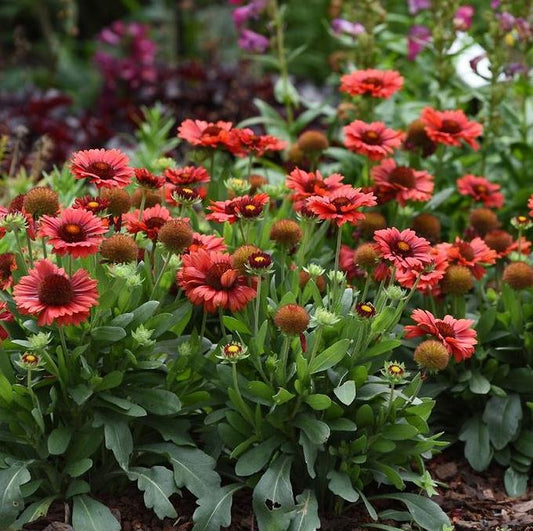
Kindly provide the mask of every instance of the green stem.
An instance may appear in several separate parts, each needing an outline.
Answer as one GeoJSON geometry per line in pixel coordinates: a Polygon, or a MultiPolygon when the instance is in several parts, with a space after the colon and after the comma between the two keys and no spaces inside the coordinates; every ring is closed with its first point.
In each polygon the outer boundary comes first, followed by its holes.
{"type": "Polygon", "coordinates": [[[155,282],[150,296],[150,300],[153,300],[153,298],[163,276],[170,260],[172,255],[172,253],[168,253],[164,260],[163,264],[155,282]]]}
{"type": "Polygon", "coordinates": [[[286,369],[290,344],[290,337],[284,334],[284,338],[280,358],[280,364],[278,372],[278,382],[283,386],[286,382],[286,369]]]}
{"type": "Polygon", "coordinates": [[[233,383],[240,409],[243,415],[248,422],[255,428],[255,423],[252,412],[248,406],[244,401],[241,394],[238,382],[238,376],[237,372],[236,363],[232,363],[232,369],[233,383]]]}
{"type": "Polygon", "coordinates": [[[22,245],[21,244],[19,235],[17,230],[13,231],[18,250],[19,250],[21,261],[22,268],[25,274],[28,274],[28,270],[26,262],[24,257],[22,245]]]}
{"type": "Polygon", "coordinates": [[[32,248],[31,239],[27,231],[26,232],[26,237],[28,252],[28,257],[30,264],[30,265],[33,269],[34,262],[33,264],[33,257],[32,248]]]}
{"type": "Polygon", "coordinates": [[[207,313],[204,308],[203,313],[202,322],[201,326],[200,335],[200,343],[202,344],[205,333],[207,317],[207,313]]]}
{"type": "Polygon", "coordinates": [[[69,363],[68,358],[68,351],[65,337],[63,328],[60,326],[58,326],[58,330],[60,338],[61,346],[58,352],[60,352],[61,352],[61,355],[58,354],[58,358],[59,378],[63,381],[65,385],[67,384],[69,368],[68,370],[69,363]]]}
{"type": "Polygon", "coordinates": [[[261,300],[262,275],[258,276],[257,284],[256,297],[254,315],[254,336],[257,336],[259,327],[259,319],[261,300]]]}
{"type": "Polygon", "coordinates": [[[43,257],[46,259],[47,258],[47,254],[46,243],[44,238],[41,239],[43,253],[43,257]]]}
{"type": "Polygon", "coordinates": [[[228,340],[225,327],[223,320],[223,311],[221,306],[218,307],[219,319],[221,328],[221,332],[224,340],[226,341],[228,340]]]}

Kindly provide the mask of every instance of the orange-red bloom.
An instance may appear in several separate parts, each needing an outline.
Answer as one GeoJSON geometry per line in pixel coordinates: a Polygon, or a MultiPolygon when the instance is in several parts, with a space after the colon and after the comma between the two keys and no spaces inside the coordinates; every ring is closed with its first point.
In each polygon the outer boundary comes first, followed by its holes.
{"type": "Polygon", "coordinates": [[[123,221],[125,222],[127,231],[134,234],[142,231],[149,238],[156,241],[159,230],[171,217],[169,210],[158,204],[153,207],[143,210],[141,218],[139,209],[136,209],[133,213],[128,213],[123,216],[123,221]]]}
{"type": "Polygon", "coordinates": [[[12,273],[17,267],[14,253],[8,253],[10,252],[0,254],[0,289],[5,290],[11,286],[13,279],[12,273]]]}
{"type": "Polygon", "coordinates": [[[433,177],[428,172],[420,170],[416,170],[406,166],[398,166],[394,159],[390,158],[382,161],[379,165],[372,168],[372,175],[374,179],[375,193],[382,202],[396,200],[400,205],[404,206],[407,201],[427,201],[431,198],[434,187],[433,177]]]}
{"type": "Polygon", "coordinates": [[[180,168],[168,168],[164,170],[164,175],[171,184],[182,186],[189,186],[201,183],[206,183],[210,181],[210,176],[206,169],[202,167],[187,166],[180,168]]]}
{"type": "Polygon", "coordinates": [[[437,319],[428,311],[417,309],[412,312],[411,318],[418,324],[405,326],[405,337],[408,338],[430,335],[442,342],[452,356],[453,355],[456,362],[460,362],[471,357],[474,353],[477,342],[477,332],[471,328],[474,321],[467,319],[455,319],[451,315],[447,315],[442,319],[437,319]]]}
{"type": "Polygon", "coordinates": [[[193,234],[193,242],[184,252],[194,252],[200,249],[208,251],[213,251],[226,252],[226,246],[224,238],[214,235],[206,235],[195,232],[193,234]]]}
{"type": "Polygon", "coordinates": [[[183,255],[183,267],[177,272],[177,283],[191,302],[196,305],[203,305],[205,311],[211,313],[216,312],[218,308],[228,309],[234,312],[242,310],[256,295],[256,289],[248,285],[248,277],[242,274],[238,270],[233,268],[230,255],[200,249],[195,252],[183,255]]]}
{"type": "Polygon", "coordinates": [[[533,196],[532,194],[530,198],[529,198],[527,206],[531,209],[529,213],[530,216],[533,217],[533,196]]]}
{"type": "Polygon", "coordinates": [[[370,193],[362,193],[360,188],[355,189],[350,186],[346,185],[331,192],[325,196],[311,196],[307,201],[306,205],[310,211],[317,215],[322,220],[330,220],[335,222],[339,227],[348,222],[353,223],[365,217],[359,210],[362,206],[376,206],[376,199],[374,195],[370,193]]]}
{"type": "Polygon", "coordinates": [[[450,264],[458,264],[469,268],[476,279],[481,279],[487,271],[481,264],[488,265],[494,264],[497,256],[495,251],[487,246],[483,239],[477,237],[468,242],[457,237],[453,244],[445,242],[437,245],[437,249],[446,253],[450,264]]]}
{"type": "Polygon", "coordinates": [[[83,269],[78,269],[70,278],[63,269],[58,267],[47,259],[43,259],[36,262],[33,268],[27,276],[22,277],[13,290],[13,296],[19,311],[23,314],[31,314],[39,317],[37,322],[39,326],[51,325],[54,321],[57,325],[76,325],[87,319],[91,308],[97,304],[98,298],[97,282],[89,277],[88,272],[83,269]]]}
{"type": "Polygon", "coordinates": [[[228,147],[228,133],[232,128],[233,124],[231,122],[219,121],[215,123],[207,122],[200,120],[195,120],[187,119],[181,123],[178,129],[178,137],[183,139],[195,146],[207,147],[209,148],[228,147]]]}
{"type": "Polygon", "coordinates": [[[410,289],[414,286],[415,282],[418,278],[417,290],[427,295],[437,296],[440,292],[439,284],[445,274],[449,264],[445,253],[433,248],[430,253],[431,257],[431,262],[422,269],[406,268],[398,268],[396,272],[396,278],[399,284],[403,287],[410,289]]]}
{"type": "Polygon", "coordinates": [[[390,261],[395,267],[409,269],[413,268],[419,271],[432,262],[431,247],[427,240],[416,235],[414,231],[407,229],[400,232],[396,227],[378,230],[374,234],[374,240],[376,241],[378,253],[385,259],[390,261]]]}
{"type": "Polygon", "coordinates": [[[231,200],[221,201],[212,201],[209,207],[211,213],[206,216],[206,219],[221,223],[227,222],[234,223],[240,219],[257,219],[262,213],[265,205],[269,199],[268,193],[261,193],[254,196],[244,195],[231,200]]]}
{"type": "Polygon", "coordinates": [[[289,197],[294,203],[294,209],[299,210],[304,204],[306,199],[312,196],[323,196],[343,186],[341,182],[345,178],[340,174],[336,173],[324,178],[319,171],[313,172],[307,172],[296,167],[287,177],[286,182],[286,187],[295,192],[289,197]]]}
{"type": "Polygon", "coordinates": [[[394,149],[400,146],[404,136],[403,132],[387,128],[383,122],[378,122],[366,123],[360,120],[356,120],[343,128],[345,136],[344,145],[350,150],[356,153],[367,156],[370,160],[380,160],[392,154],[394,149]]]}
{"type": "Polygon", "coordinates": [[[97,253],[100,245],[103,239],[103,235],[107,230],[107,225],[101,219],[91,212],[83,209],[68,208],[61,212],[60,216],[56,217],[46,215],[41,218],[40,225],[40,235],[43,237],[48,237],[48,243],[52,245],[54,254],[62,255],[68,254],[75,258],[85,257],[97,253]]]}
{"type": "Polygon", "coordinates": [[[154,175],[154,174],[145,168],[136,168],[134,171],[136,179],[139,185],[145,188],[158,189],[162,187],[165,184],[166,180],[164,177],[154,175]]]}
{"type": "Polygon", "coordinates": [[[107,150],[103,149],[91,149],[74,153],[71,162],[71,171],[77,179],[89,179],[89,182],[94,184],[99,188],[105,188],[124,187],[129,184],[133,173],[133,168],[129,167],[129,159],[125,154],[116,149],[107,150]]]}
{"type": "Polygon", "coordinates": [[[72,206],[73,209],[83,209],[91,212],[95,214],[102,212],[109,206],[110,202],[108,199],[101,197],[95,197],[88,195],[87,196],[76,198],[72,206]]]}
{"type": "Polygon", "coordinates": [[[228,146],[231,152],[235,155],[241,157],[252,155],[262,157],[267,151],[279,151],[287,148],[287,142],[278,139],[271,135],[257,135],[250,129],[232,129],[229,135],[228,142],[228,146]]]}
{"type": "Polygon", "coordinates": [[[421,114],[421,119],[424,124],[426,132],[431,140],[438,143],[454,146],[460,146],[462,140],[475,150],[479,149],[479,145],[475,139],[483,134],[483,128],[480,123],[473,121],[469,121],[462,110],[456,110],[438,111],[430,107],[425,107],[421,114]]]}
{"type": "Polygon", "coordinates": [[[404,79],[397,71],[387,70],[382,70],[369,69],[365,70],[358,70],[342,76],[340,91],[353,95],[369,95],[376,98],[389,98],[395,93],[402,88],[404,79]]]}
{"type": "Polygon", "coordinates": [[[456,180],[457,188],[461,195],[470,196],[476,201],[482,202],[486,208],[499,208],[503,206],[504,202],[504,197],[499,191],[501,187],[497,184],[492,183],[482,177],[475,176],[471,174],[468,174],[456,180]]]}

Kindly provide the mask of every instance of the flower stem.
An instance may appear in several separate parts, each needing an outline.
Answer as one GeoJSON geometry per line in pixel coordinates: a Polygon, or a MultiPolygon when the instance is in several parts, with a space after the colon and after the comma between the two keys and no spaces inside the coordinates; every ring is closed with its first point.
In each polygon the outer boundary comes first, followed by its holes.
{"type": "Polygon", "coordinates": [[[255,306],[254,317],[254,336],[257,336],[259,327],[259,317],[261,302],[261,295],[262,279],[262,275],[258,275],[257,286],[255,306]]]}
{"type": "Polygon", "coordinates": [[[150,297],[150,300],[152,300],[163,276],[170,260],[171,258],[172,253],[168,253],[164,260],[163,264],[154,284],[150,297]]]}
{"type": "Polygon", "coordinates": [[[286,369],[290,344],[290,337],[286,335],[284,337],[280,358],[280,365],[278,371],[278,381],[281,385],[285,384],[286,380],[286,369]]]}
{"type": "Polygon", "coordinates": [[[233,384],[235,391],[239,407],[243,415],[248,422],[255,428],[255,423],[252,412],[249,407],[244,401],[241,394],[238,382],[238,376],[237,372],[236,363],[232,363],[232,368],[233,384]]]}

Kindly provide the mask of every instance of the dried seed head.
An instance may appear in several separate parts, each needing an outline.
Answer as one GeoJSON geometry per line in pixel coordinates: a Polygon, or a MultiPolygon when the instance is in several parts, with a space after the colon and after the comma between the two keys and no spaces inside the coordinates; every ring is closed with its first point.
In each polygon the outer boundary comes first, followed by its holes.
{"type": "Polygon", "coordinates": [[[329,142],[326,136],[322,132],[318,131],[310,130],[311,131],[306,131],[301,134],[298,139],[297,144],[301,151],[305,153],[313,153],[323,151],[329,147],[329,142]]]}
{"type": "Polygon", "coordinates": [[[150,208],[156,205],[162,203],[162,198],[160,193],[154,190],[143,188],[139,188],[134,191],[131,197],[131,202],[136,208],[140,208],[142,203],[143,195],[145,199],[144,202],[144,208],[150,208]]]}
{"type": "Polygon", "coordinates": [[[158,236],[159,241],[165,246],[168,251],[176,253],[181,253],[182,251],[193,243],[193,230],[188,223],[180,219],[171,219],[166,221],[159,231],[158,236]]]}
{"type": "Polygon", "coordinates": [[[364,219],[361,220],[358,224],[358,226],[365,236],[370,238],[373,237],[375,231],[386,228],[387,224],[385,217],[381,213],[377,212],[367,212],[364,219]]]}
{"type": "Polygon", "coordinates": [[[370,243],[366,243],[359,246],[354,252],[354,260],[355,264],[365,269],[372,269],[376,266],[378,255],[374,245],[370,243]]]}
{"type": "Polygon", "coordinates": [[[132,204],[130,196],[127,191],[121,188],[104,188],[102,191],[102,197],[108,200],[109,204],[107,208],[108,212],[114,216],[119,216],[126,213],[130,210],[132,204]]]}
{"type": "Polygon", "coordinates": [[[427,213],[422,213],[415,217],[412,222],[412,229],[419,235],[427,239],[433,243],[440,240],[441,226],[439,219],[434,215],[427,213]]]}
{"type": "Polygon", "coordinates": [[[284,245],[290,247],[294,246],[300,242],[302,238],[302,231],[297,222],[287,219],[282,219],[274,223],[270,232],[270,239],[281,245],[284,245]]]}
{"type": "Polygon", "coordinates": [[[434,340],[426,340],[417,347],[414,353],[414,359],[421,369],[422,368],[432,372],[440,371],[445,369],[449,363],[450,355],[447,349],[440,341],[434,340]]]}
{"type": "Polygon", "coordinates": [[[245,266],[252,255],[258,253],[263,252],[259,248],[253,245],[243,245],[235,250],[231,257],[232,267],[242,272],[245,272],[245,266]]]}
{"type": "Polygon", "coordinates": [[[533,286],[533,268],[529,263],[518,261],[510,264],[504,269],[503,276],[503,281],[516,290],[526,289],[533,286]]]}
{"type": "Polygon", "coordinates": [[[484,238],[486,245],[497,252],[503,252],[507,250],[509,246],[513,244],[513,239],[511,234],[505,231],[500,229],[489,231],[484,238]]]}
{"type": "Polygon", "coordinates": [[[473,288],[474,284],[474,277],[468,268],[460,265],[452,265],[448,267],[442,281],[442,288],[445,293],[456,295],[461,295],[465,294],[473,288]]]}
{"type": "Polygon", "coordinates": [[[309,325],[310,317],[306,310],[302,307],[296,304],[288,304],[278,309],[274,318],[275,325],[283,332],[288,335],[298,335],[303,333],[309,325]]]}
{"type": "Polygon", "coordinates": [[[58,193],[47,187],[35,187],[26,193],[23,202],[23,206],[25,211],[37,218],[46,215],[55,216],[59,209],[59,198],[58,193]]]}
{"type": "Polygon", "coordinates": [[[100,253],[103,258],[112,263],[126,263],[135,261],[137,258],[139,249],[133,238],[125,234],[114,234],[103,241],[100,247],[100,253]]]}
{"type": "Polygon", "coordinates": [[[487,208],[477,208],[471,212],[469,219],[470,221],[470,225],[482,236],[486,235],[490,231],[496,229],[499,225],[499,221],[495,213],[491,210],[487,208]]]}

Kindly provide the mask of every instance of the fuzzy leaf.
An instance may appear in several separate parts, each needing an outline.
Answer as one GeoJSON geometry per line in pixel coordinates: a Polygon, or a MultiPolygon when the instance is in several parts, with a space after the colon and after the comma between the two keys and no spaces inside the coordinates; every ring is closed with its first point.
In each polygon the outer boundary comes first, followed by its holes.
{"type": "Polygon", "coordinates": [[[329,479],[328,487],[331,492],[350,502],[354,502],[358,500],[359,496],[358,492],[355,490],[349,477],[346,473],[331,470],[326,477],[329,479]]]}
{"type": "Polygon", "coordinates": [[[119,523],[108,508],[101,503],[85,495],[79,495],[74,498],[72,518],[72,524],[74,529],[88,531],[120,531],[121,527],[119,523]]]}
{"type": "Polygon", "coordinates": [[[529,476],[530,475],[518,472],[511,467],[506,470],[504,477],[505,488],[508,495],[512,497],[517,497],[522,496],[526,492],[529,476]]]}
{"type": "Polygon", "coordinates": [[[254,447],[249,450],[240,457],[236,464],[235,469],[236,474],[240,476],[249,476],[261,470],[267,463],[270,459],[275,449],[280,445],[281,441],[279,437],[273,436],[254,447]]]}
{"type": "Polygon", "coordinates": [[[491,461],[492,455],[490,444],[489,434],[487,426],[482,420],[480,416],[476,416],[467,420],[463,425],[459,434],[459,439],[466,442],[464,453],[468,461],[474,470],[479,471],[485,470],[491,461]]]}
{"type": "Polygon", "coordinates": [[[487,425],[491,442],[495,449],[499,450],[506,446],[516,435],[522,416],[521,404],[519,395],[514,394],[503,397],[494,396],[486,404],[482,419],[487,425]]]}
{"type": "Polygon", "coordinates": [[[52,502],[56,499],[56,495],[52,495],[41,499],[35,502],[28,506],[14,523],[12,527],[15,529],[20,529],[26,524],[46,515],[52,502]]]}
{"type": "Polygon", "coordinates": [[[231,522],[232,495],[243,486],[236,484],[230,484],[215,491],[197,500],[198,506],[193,515],[194,524],[193,531],[218,531],[222,527],[229,527],[231,522]]]}
{"type": "Polygon", "coordinates": [[[0,471],[0,522],[6,526],[12,523],[24,506],[24,502],[20,487],[31,480],[30,474],[25,465],[19,464],[0,471]]]}
{"type": "Polygon", "coordinates": [[[295,510],[296,514],[293,518],[289,531],[313,531],[320,528],[320,520],[318,516],[318,504],[314,491],[307,489],[295,498],[298,503],[295,510]]]}
{"type": "Polygon", "coordinates": [[[334,393],[341,402],[346,405],[350,405],[356,397],[356,391],[355,382],[352,380],[348,380],[338,387],[334,389],[334,393]]]}
{"type": "Polygon", "coordinates": [[[311,375],[328,369],[332,367],[342,360],[346,354],[349,343],[349,339],[342,339],[329,347],[315,358],[310,365],[309,370],[311,375]]]}
{"type": "Polygon", "coordinates": [[[130,391],[130,395],[131,399],[146,410],[157,415],[171,415],[177,413],[181,410],[181,404],[179,399],[175,393],[162,389],[151,389],[141,388],[130,391]]]}

